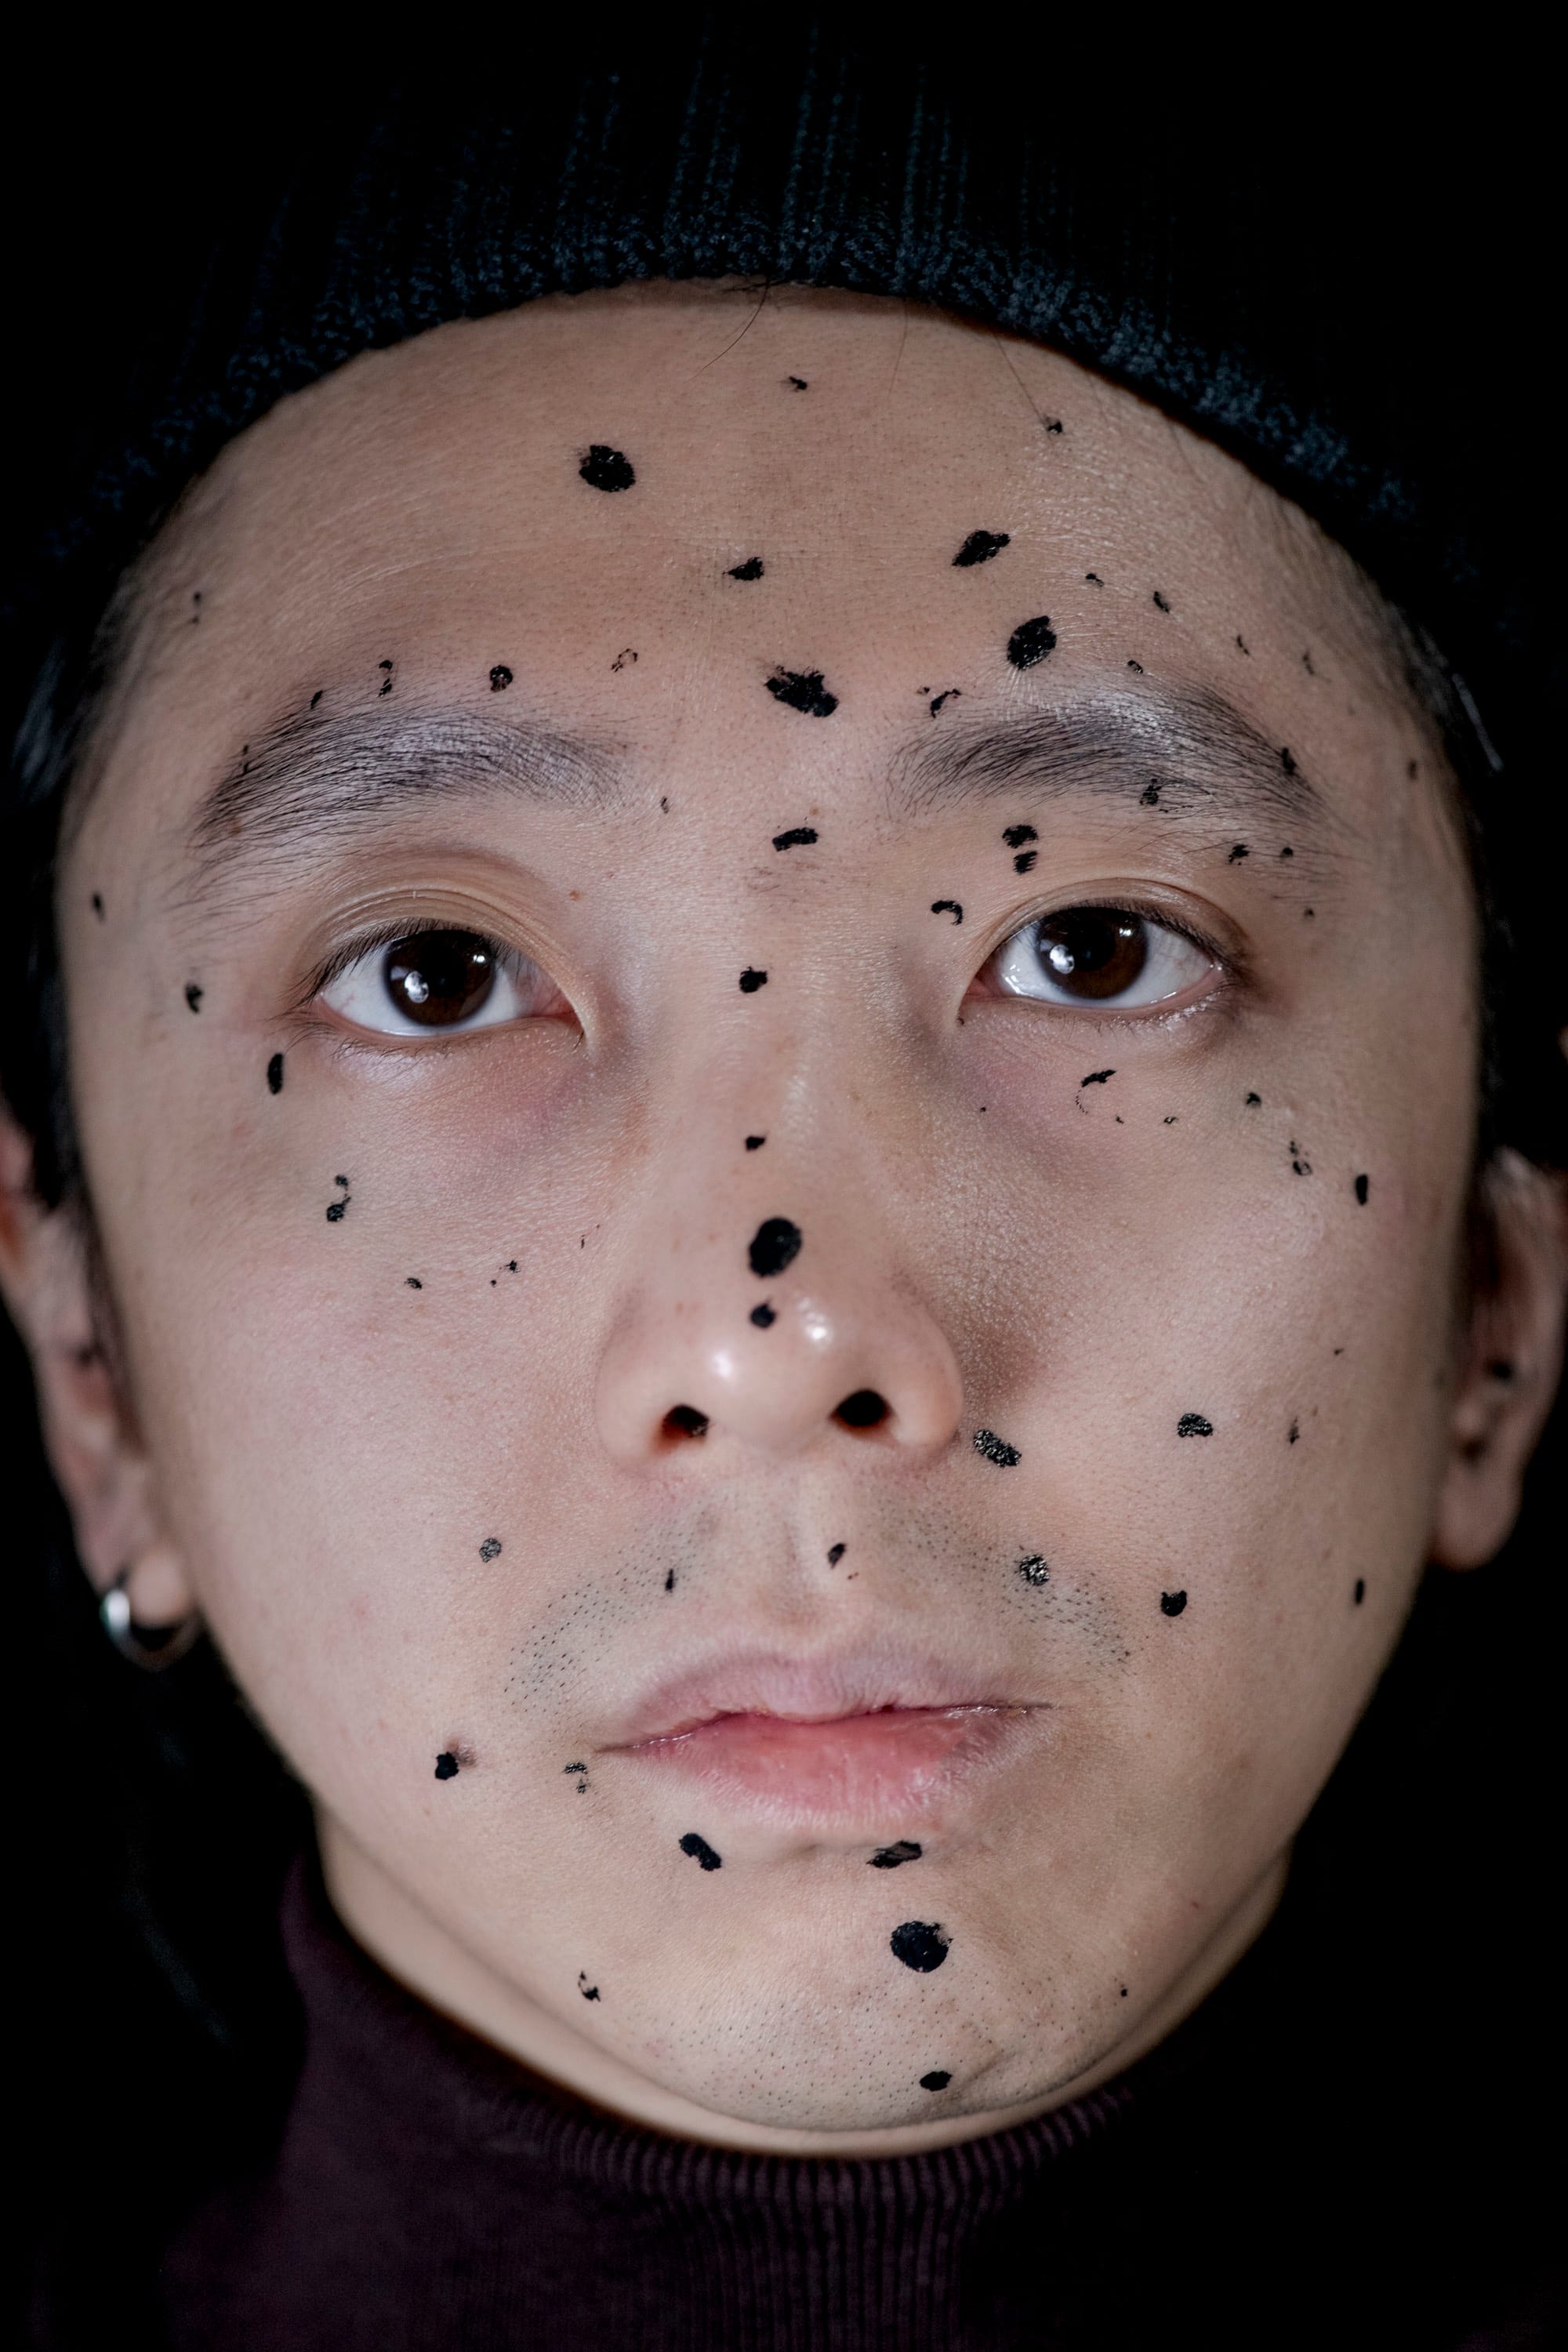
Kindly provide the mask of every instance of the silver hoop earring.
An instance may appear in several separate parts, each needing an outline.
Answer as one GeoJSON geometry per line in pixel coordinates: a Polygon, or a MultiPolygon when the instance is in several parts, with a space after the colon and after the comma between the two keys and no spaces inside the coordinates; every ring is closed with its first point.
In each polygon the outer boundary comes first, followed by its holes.
{"type": "Polygon", "coordinates": [[[130,1570],[123,1570],[100,1601],[100,1621],[112,1643],[123,1657],[144,1671],[159,1672],[181,1659],[190,1651],[203,1629],[199,1612],[193,1612],[167,1626],[137,1626],[132,1620],[127,1590],[130,1570]]]}

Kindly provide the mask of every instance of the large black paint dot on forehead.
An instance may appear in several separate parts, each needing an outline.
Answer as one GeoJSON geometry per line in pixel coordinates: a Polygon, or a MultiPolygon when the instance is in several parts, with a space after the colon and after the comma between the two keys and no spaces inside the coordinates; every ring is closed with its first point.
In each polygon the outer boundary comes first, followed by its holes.
{"type": "Polygon", "coordinates": [[[766,681],[768,691],[783,704],[805,714],[824,719],[833,714],[838,706],[838,698],[826,688],[822,672],[796,673],[781,668],[766,681]]]}
{"type": "Polygon", "coordinates": [[[1022,669],[1033,667],[1047,657],[1056,647],[1057,638],[1047,616],[1041,615],[1024,621],[1013,633],[1007,644],[1007,658],[1013,666],[1022,669]]]}
{"type": "Polygon", "coordinates": [[[939,1924],[909,1920],[895,1928],[889,1940],[892,1954],[904,1965],[916,1972],[931,1972],[943,1965],[950,1948],[949,1940],[939,1924]]]}
{"type": "Polygon", "coordinates": [[[1010,534],[976,530],[968,536],[952,560],[954,568],[969,568],[992,559],[1010,543],[1010,534]]]}
{"type": "Polygon", "coordinates": [[[580,478],[589,486],[605,492],[620,492],[634,486],[636,479],[635,470],[624,454],[606,445],[595,444],[590,446],[582,457],[579,468],[580,478]]]}
{"type": "Polygon", "coordinates": [[[784,1271],[799,1254],[804,1238],[800,1228],[787,1218],[774,1217],[763,1222],[749,1244],[749,1262],[752,1272],[761,1278],[768,1278],[784,1271]]]}

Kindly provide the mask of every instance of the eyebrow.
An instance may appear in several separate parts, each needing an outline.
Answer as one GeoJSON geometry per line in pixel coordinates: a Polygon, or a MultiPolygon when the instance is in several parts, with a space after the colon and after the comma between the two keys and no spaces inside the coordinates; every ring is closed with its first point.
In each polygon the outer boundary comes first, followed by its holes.
{"type": "Polygon", "coordinates": [[[196,812],[188,835],[199,887],[237,860],[314,851],[384,821],[388,813],[426,799],[516,797],[534,803],[581,811],[609,808],[624,794],[624,779],[603,748],[520,716],[503,722],[469,714],[409,711],[324,716],[309,711],[294,715],[246,748],[240,759],[208,793],[196,812]]]}

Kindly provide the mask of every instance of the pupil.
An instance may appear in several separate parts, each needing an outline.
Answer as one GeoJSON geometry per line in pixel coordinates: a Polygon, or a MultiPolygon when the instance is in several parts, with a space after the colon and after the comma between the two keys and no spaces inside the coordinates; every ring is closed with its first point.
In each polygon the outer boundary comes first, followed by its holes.
{"type": "Polygon", "coordinates": [[[474,935],[458,931],[436,931],[397,942],[387,950],[383,972],[388,994],[400,1011],[422,1025],[439,1027],[458,1023],[483,1006],[494,987],[495,960],[487,944],[474,935]]]}
{"type": "Polygon", "coordinates": [[[1055,978],[1080,996],[1095,1001],[1121,994],[1139,978],[1148,959],[1148,947],[1144,924],[1139,918],[1113,908],[1068,908],[1041,919],[1037,930],[1037,950],[1055,978]]]}

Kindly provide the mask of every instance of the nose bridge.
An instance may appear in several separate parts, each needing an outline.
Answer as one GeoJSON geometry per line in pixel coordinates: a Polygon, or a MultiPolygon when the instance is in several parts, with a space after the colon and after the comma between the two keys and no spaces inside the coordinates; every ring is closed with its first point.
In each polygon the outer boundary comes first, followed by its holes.
{"type": "MultiPolygon", "coordinates": [[[[620,1293],[613,1304],[599,1371],[597,1406],[604,1442],[623,1463],[649,1461],[700,1441],[707,1453],[795,1455],[808,1446],[869,1440],[922,1456],[952,1441],[963,1410],[956,1357],[919,1291],[918,1277],[878,1218],[859,1118],[856,1149],[840,1109],[823,1115],[824,1073],[796,1060],[761,1088],[718,1070],[707,1072],[689,1104],[643,1164],[639,1196],[626,1230],[620,1293]],[[762,1097],[773,1106],[748,1127],[748,1107],[762,1097]]],[[[851,1093],[836,1069],[827,1094],[846,1105],[851,1093]]]]}

